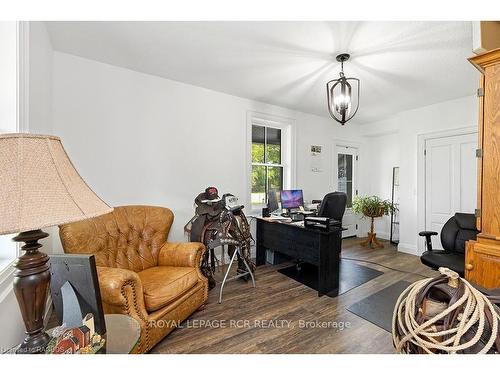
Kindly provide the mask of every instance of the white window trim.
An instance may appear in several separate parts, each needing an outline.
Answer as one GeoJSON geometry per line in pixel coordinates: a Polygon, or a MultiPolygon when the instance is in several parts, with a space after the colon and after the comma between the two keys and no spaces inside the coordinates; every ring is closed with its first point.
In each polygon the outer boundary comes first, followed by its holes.
{"type": "Polygon", "coordinates": [[[266,114],[252,111],[247,111],[247,118],[245,156],[246,166],[246,206],[251,214],[258,214],[260,210],[263,206],[252,206],[251,199],[251,176],[252,164],[251,155],[252,133],[252,125],[262,126],[276,128],[281,130],[282,142],[282,163],[275,166],[283,166],[283,189],[290,189],[294,187],[296,183],[296,160],[295,120],[290,118],[266,114]]]}
{"type": "MultiPolygon", "coordinates": [[[[29,132],[29,22],[25,21],[18,21],[17,24],[17,107],[16,132],[29,132]]],[[[0,268],[0,303],[12,289],[13,276],[15,269],[13,265],[17,257],[21,254],[20,245],[16,242],[16,254],[15,258],[11,260],[9,264],[5,265],[0,268]]]]}

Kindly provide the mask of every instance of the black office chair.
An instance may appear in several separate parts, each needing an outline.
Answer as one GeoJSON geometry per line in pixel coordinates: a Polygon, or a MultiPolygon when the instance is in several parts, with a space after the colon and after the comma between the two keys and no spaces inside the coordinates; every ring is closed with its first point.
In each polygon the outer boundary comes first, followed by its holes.
{"type": "Polygon", "coordinates": [[[427,250],[421,256],[421,262],[427,266],[437,270],[440,267],[446,267],[458,273],[463,277],[464,275],[465,253],[465,242],[469,240],[475,240],[479,232],[476,228],[476,222],[474,214],[461,213],[457,213],[446,222],[441,231],[441,242],[444,250],[432,250],[431,236],[439,234],[437,232],[431,231],[424,231],[419,233],[419,235],[425,237],[427,250]]]}
{"type": "Polygon", "coordinates": [[[326,194],[321,203],[318,210],[318,217],[327,217],[332,218],[341,222],[346,209],[347,197],[346,193],[340,192],[333,192],[326,194]]]}

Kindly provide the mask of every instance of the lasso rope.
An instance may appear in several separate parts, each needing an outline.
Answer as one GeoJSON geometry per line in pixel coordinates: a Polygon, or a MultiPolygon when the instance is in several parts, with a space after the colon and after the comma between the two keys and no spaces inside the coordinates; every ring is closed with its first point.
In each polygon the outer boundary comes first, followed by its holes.
{"type": "MultiPolygon", "coordinates": [[[[500,315],[488,298],[476,289],[464,279],[460,279],[464,286],[464,293],[458,300],[436,315],[423,323],[418,323],[415,319],[418,313],[417,299],[421,292],[433,278],[428,278],[416,282],[409,286],[398,298],[393,316],[392,325],[393,343],[398,353],[409,353],[411,344],[415,345],[427,353],[442,352],[451,354],[471,348],[478,343],[484,333],[486,318],[485,310],[489,311],[492,317],[490,337],[478,353],[486,353],[492,348],[499,333],[499,325],[500,315]],[[436,323],[463,306],[463,310],[458,317],[454,326],[446,330],[437,331],[436,323]],[[468,331],[477,323],[477,329],[473,337],[468,340],[461,340],[468,331]]],[[[439,272],[449,277],[449,283],[458,283],[458,274],[446,268],[440,268],[439,272]]]]}

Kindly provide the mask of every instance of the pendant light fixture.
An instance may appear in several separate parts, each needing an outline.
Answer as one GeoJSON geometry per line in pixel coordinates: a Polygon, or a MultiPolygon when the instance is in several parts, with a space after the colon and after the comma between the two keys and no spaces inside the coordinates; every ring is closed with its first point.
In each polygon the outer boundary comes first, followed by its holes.
{"type": "Polygon", "coordinates": [[[329,81],[327,84],[327,99],[329,112],[332,118],[343,125],[348,121],[354,117],[359,107],[359,95],[360,81],[356,78],[346,78],[344,74],[343,67],[344,62],[350,58],[350,54],[344,53],[337,56],[336,60],[341,63],[341,70],[339,79],[329,81]]]}

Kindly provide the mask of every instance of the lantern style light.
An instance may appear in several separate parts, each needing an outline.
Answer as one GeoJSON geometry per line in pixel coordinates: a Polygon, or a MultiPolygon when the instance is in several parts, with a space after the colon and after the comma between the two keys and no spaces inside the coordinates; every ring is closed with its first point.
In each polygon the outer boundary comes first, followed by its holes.
{"type": "Polygon", "coordinates": [[[359,107],[359,95],[360,81],[356,78],[346,78],[343,69],[343,63],[349,59],[351,55],[344,53],[337,56],[336,60],[341,63],[341,70],[339,79],[329,81],[327,84],[327,100],[329,112],[332,118],[343,125],[348,121],[354,117],[359,107]]]}

